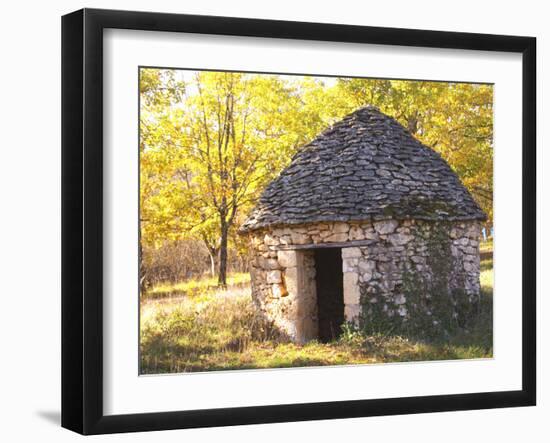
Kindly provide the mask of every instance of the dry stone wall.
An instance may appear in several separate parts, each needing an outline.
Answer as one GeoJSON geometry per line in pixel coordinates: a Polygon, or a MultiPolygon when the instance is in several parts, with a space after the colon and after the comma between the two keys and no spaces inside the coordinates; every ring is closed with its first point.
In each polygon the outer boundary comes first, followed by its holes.
{"type": "Polygon", "coordinates": [[[476,221],[446,222],[435,222],[412,220],[386,220],[373,222],[328,222],[270,228],[250,232],[252,292],[255,302],[260,310],[295,341],[302,342],[317,338],[317,313],[314,251],[306,246],[315,247],[322,244],[332,244],[336,247],[342,247],[345,317],[349,321],[356,321],[361,311],[361,302],[364,297],[382,297],[388,315],[407,316],[405,295],[402,289],[404,272],[415,272],[429,278],[432,272],[430,264],[430,241],[436,233],[444,233],[450,254],[449,288],[464,289],[467,294],[474,298],[479,292],[479,245],[480,223],[476,221]]]}

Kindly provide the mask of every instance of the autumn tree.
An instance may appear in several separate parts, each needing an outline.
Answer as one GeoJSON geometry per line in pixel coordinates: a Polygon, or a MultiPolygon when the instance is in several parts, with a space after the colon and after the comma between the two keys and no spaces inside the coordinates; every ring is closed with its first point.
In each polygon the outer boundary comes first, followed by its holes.
{"type": "Polygon", "coordinates": [[[266,184],[288,161],[297,148],[306,141],[307,119],[300,115],[302,104],[295,86],[275,76],[258,76],[234,73],[199,72],[184,81],[180,88],[172,89],[176,93],[182,93],[181,100],[166,111],[157,109],[143,116],[141,123],[146,141],[142,158],[142,167],[149,173],[162,175],[153,181],[149,175],[144,182],[163,184],[151,193],[147,188],[142,191],[144,209],[143,216],[154,223],[147,232],[149,239],[191,236],[201,238],[209,252],[212,269],[217,268],[219,285],[225,285],[228,246],[236,218],[242,208],[250,208],[266,184]],[[154,131],[148,132],[148,127],[155,127],[154,131]],[[150,217],[144,216],[148,212],[152,213],[150,217]]]}
{"type": "Polygon", "coordinates": [[[149,279],[144,259],[144,243],[153,244],[161,242],[166,239],[174,228],[174,220],[166,209],[168,201],[172,200],[170,177],[174,166],[171,161],[171,156],[166,141],[171,128],[166,126],[165,117],[169,115],[172,107],[181,100],[184,89],[184,85],[176,79],[174,71],[167,70],[141,69],[140,74],[140,137],[139,141],[140,157],[140,206],[139,229],[139,255],[140,289],[142,293],[147,289],[149,279]]]}

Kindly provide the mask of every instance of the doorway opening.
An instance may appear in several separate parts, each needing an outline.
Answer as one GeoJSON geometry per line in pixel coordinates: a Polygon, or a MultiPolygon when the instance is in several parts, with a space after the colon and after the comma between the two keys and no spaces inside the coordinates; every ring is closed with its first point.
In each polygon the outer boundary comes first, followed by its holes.
{"type": "Polygon", "coordinates": [[[316,289],[317,299],[318,321],[318,337],[320,342],[328,342],[337,338],[341,332],[341,327],[344,321],[343,275],[342,264],[342,253],[341,248],[321,248],[315,250],[316,289]]]}

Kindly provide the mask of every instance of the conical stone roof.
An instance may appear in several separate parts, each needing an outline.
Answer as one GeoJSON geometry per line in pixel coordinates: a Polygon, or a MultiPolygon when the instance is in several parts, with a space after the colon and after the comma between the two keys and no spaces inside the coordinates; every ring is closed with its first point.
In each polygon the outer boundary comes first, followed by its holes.
{"type": "Polygon", "coordinates": [[[364,107],[352,113],[322,133],[294,156],[289,166],[266,187],[256,207],[241,227],[241,232],[277,225],[289,225],[329,221],[358,221],[392,219],[449,220],[485,220],[486,216],[449,166],[438,153],[421,143],[394,119],[382,113],[374,107],[364,107]]]}

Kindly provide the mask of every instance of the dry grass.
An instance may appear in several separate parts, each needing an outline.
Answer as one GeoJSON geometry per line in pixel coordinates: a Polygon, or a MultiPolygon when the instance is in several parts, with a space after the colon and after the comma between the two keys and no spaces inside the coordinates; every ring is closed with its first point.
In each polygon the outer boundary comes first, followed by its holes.
{"type": "Polygon", "coordinates": [[[182,372],[210,369],[212,356],[220,356],[224,359],[232,353],[241,354],[254,343],[280,342],[283,338],[276,329],[259,315],[252,302],[249,288],[237,284],[227,289],[206,289],[201,292],[195,290],[194,295],[170,297],[159,299],[144,299],[141,304],[141,373],[182,372]]]}
{"type": "Polygon", "coordinates": [[[231,275],[227,291],[216,288],[214,280],[210,279],[163,287],[154,289],[156,297],[146,296],[141,303],[141,374],[241,369],[352,364],[483,358],[492,357],[492,296],[493,280],[492,257],[481,262],[481,281],[482,289],[480,309],[476,321],[470,329],[441,342],[423,342],[402,337],[377,335],[366,337],[359,333],[345,332],[339,340],[328,344],[313,342],[303,345],[293,344],[257,313],[252,301],[246,274],[231,275]]]}
{"type": "MultiPolygon", "coordinates": [[[[168,283],[156,285],[146,293],[146,298],[159,298],[195,295],[216,290],[218,285],[217,277],[202,277],[204,278],[190,280],[178,283],[168,283]]],[[[237,286],[244,287],[250,285],[250,275],[247,273],[233,273],[228,276],[227,281],[227,285],[229,288],[233,288],[237,286]]]]}

